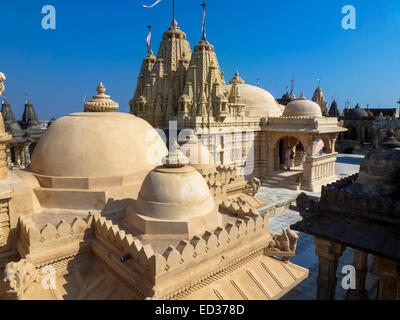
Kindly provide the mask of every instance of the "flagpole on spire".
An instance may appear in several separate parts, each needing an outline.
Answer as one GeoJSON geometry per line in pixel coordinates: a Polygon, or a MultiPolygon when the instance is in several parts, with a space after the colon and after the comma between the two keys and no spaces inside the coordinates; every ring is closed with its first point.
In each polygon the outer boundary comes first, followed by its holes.
{"type": "Polygon", "coordinates": [[[175,19],[175,0],[173,0],[173,20],[172,20],[174,23],[175,19]]]}
{"type": "Polygon", "coordinates": [[[202,40],[206,41],[206,36],[205,23],[206,13],[206,9],[207,3],[203,3],[202,5],[201,3],[201,7],[203,7],[203,28],[202,26],[203,31],[202,40]]]}

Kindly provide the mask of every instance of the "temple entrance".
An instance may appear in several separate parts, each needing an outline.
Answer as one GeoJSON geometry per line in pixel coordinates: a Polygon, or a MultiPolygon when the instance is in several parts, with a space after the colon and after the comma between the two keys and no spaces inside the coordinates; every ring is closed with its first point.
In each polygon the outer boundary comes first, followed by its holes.
{"type": "Polygon", "coordinates": [[[287,164],[289,151],[287,150],[292,150],[292,155],[290,160],[290,169],[294,169],[296,167],[301,167],[305,160],[305,156],[306,154],[304,144],[297,138],[292,136],[288,136],[282,138],[277,141],[274,150],[274,170],[285,170],[289,169],[287,164]]]}
{"type": "Polygon", "coordinates": [[[269,184],[294,190],[299,190],[303,173],[303,164],[306,158],[306,153],[304,145],[297,137],[291,136],[284,136],[276,141],[273,154],[273,171],[268,178],[269,184]]]}

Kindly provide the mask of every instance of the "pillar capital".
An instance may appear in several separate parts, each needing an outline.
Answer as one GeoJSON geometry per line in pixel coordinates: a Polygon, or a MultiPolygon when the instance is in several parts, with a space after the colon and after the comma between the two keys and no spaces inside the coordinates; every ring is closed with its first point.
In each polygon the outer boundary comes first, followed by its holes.
{"type": "Polygon", "coordinates": [[[337,260],[343,253],[346,247],[342,244],[336,243],[326,239],[317,237],[314,237],[314,242],[316,246],[316,252],[317,256],[322,257],[325,259],[330,260],[337,260]]]}

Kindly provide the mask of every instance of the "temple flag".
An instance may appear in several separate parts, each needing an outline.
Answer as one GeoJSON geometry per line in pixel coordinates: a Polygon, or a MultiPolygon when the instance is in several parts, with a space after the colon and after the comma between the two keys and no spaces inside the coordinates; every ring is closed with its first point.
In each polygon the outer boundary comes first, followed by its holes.
{"type": "Polygon", "coordinates": [[[157,0],[156,2],[149,6],[143,5],[144,8],[152,8],[153,7],[162,1],[163,0],[157,0]]]}
{"type": "Polygon", "coordinates": [[[147,44],[147,50],[148,54],[150,54],[151,46],[151,26],[148,26],[149,30],[149,31],[146,42],[147,44]]]}

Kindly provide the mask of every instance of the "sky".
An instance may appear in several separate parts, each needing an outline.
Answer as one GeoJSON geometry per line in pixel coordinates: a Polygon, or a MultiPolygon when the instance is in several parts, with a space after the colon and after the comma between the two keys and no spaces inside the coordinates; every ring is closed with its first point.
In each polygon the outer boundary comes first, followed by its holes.
{"type": "MultiPolygon", "coordinates": [[[[322,88],[329,105],[334,94],[341,110],[348,98],[352,107],[358,102],[363,107],[395,107],[400,95],[400,0],[391,0],[207,0],[207,41],[214,45],[221,68],[227,81],[232,78],[236,69],[247,83],[264,87],[276,98],[281,97],[293,76],[295,80],[295,95],[303,92],[310,100],[320,78],[322,88]],[[356,10],[356,30],[346,30],[342,28],[342,7],[351,4],[356,10]]],[[[152,25],[152,49],[156,54],[164,31],[168,29],[172,19],[172,0],[163,0],[151,9],[142,8],[142,4],[151,5],[155,0],[0,0],[0,71],[7,75],[5,96],[12,107],[19,120],[24,108],[25,92],[34,105],[40,119],[57,118],[73,112],[82,112],[85,93],[90,97],[95,94],[98,83],[102,80],[113,100],[119,103],[121,112],[129,112],[128,102],[133,96],[141,63],[146,54],[147,25],[152,25]],[[46,5],[53,5],[56,10],[56,30],[43,30],[42,25],[42,8],[46,5]]],[[[175,0],[176,18],[180,27],[187,35],[192,48],[200,41],[202,33],[202,9],[200,5],[205,0],[175,0]]]]}

